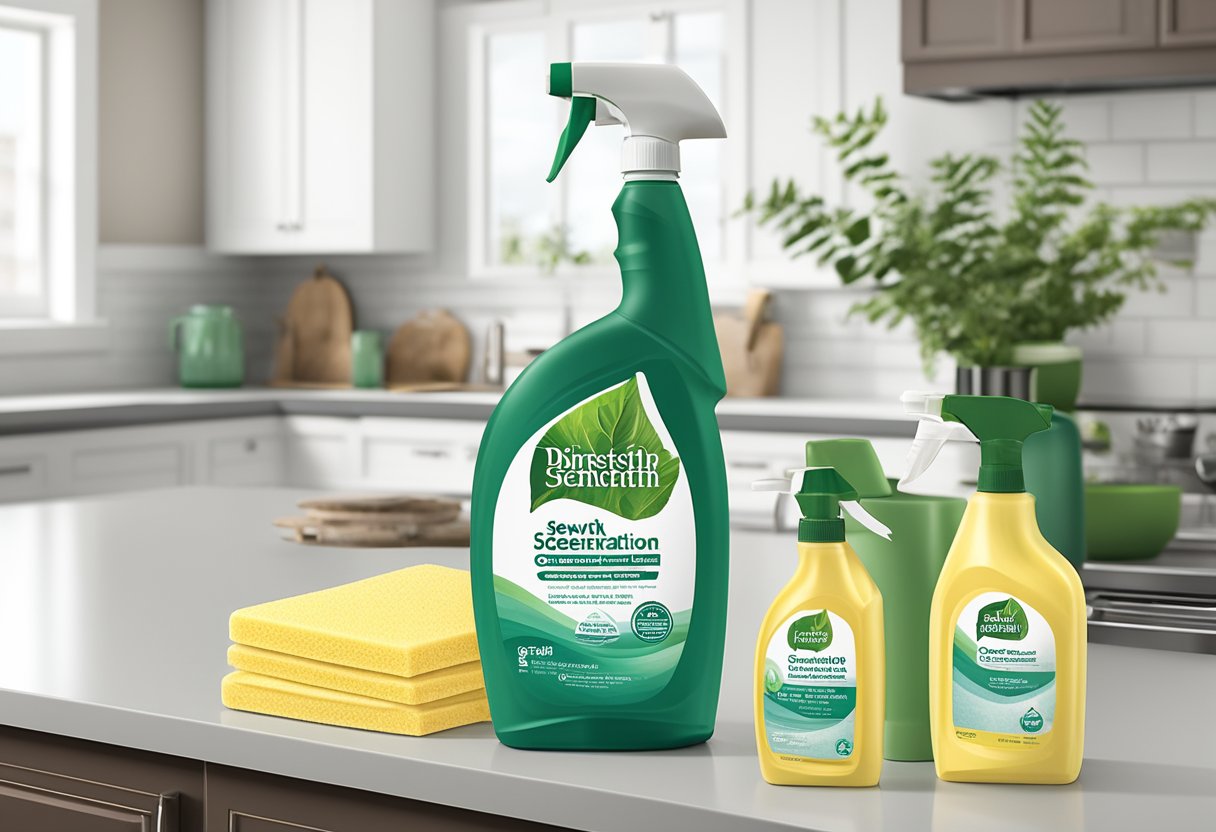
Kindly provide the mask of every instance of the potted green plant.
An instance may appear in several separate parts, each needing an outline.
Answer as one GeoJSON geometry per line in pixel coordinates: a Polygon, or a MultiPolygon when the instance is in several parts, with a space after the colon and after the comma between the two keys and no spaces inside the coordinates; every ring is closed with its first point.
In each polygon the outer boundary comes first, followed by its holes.
{"type": "Polygon", "coordinates": [[[846,285],[872,277],[879,289],[854,306],[854,311],[891,327],[910,319],[918,337],[927,371],[942,352],[957,360],[961,387],[979,371],[991,374],[993,368],[1038,366],[1036,397],[1067,410],[1073,408],[1080,382],[1080,350],[1062,342],[1067,333],[1105,323],[1120,310],[1130,289],[1164,289],[1152,253],[1162,231],[1199,231],[1216,209],[1216,199],[1194,199],[1167,206],[1119,208],[1103,203],[1084,205],[1091,186],[1081,143],[1066,136],[1060,106],[1041,100],[1031,104],[1017,147],[1007,163],[985,153],[945,154],[932,161],[928,187],[915,193],[873,143],[888,120],[880,99],[870,109],[814,120],[813,130],[834,150],[846,180],[859,186],[869,196],[869,207],[830,206],[818,195],[806,193],[792,180],[774,182],[764,198],[749,193],[742,210],[782,234],[782,246],[794,257],[810,256],[833,268],[846,285]],[[1008,173],[1009,201],[998,216],[992,191],[1002,173],[1008,173]]]}

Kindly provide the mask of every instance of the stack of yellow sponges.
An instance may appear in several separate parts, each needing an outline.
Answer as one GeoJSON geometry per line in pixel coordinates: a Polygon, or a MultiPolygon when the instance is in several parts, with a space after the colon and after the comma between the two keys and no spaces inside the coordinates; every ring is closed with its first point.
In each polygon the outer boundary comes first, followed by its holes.
{"type": "Polygon", "coordinates": [[[229,664],[235,668],[222,682],[222,700],[226,707],[316,722],[402,734],[421,735],[490,719],[474,628],[469,573],[437,565],[421,565],[325,590],[236,610],[230,620],[229,664]]]}

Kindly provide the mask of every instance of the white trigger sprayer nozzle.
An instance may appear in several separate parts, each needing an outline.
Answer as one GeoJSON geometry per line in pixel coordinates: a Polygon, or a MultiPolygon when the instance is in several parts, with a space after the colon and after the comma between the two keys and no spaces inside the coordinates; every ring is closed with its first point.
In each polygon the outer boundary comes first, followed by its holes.
{"type": "Polygon", "coordinates": [[[889,541],[893,538],[891,529],[865,510],[858,501],[847,501],[841,500],[840,505],[850,516],[869,531],[889,541]]]}
{"type": "Polygon", "coordinates": [[[916,416],[919,422],[916,435],[911,444],[907,457],[908,469],[897,485],[902,488],[922,476],[931,466],[946,443],[952,440],[977,442],[978,441],[967,427],[959,422],[945,421],[941,415],[944,394],[907,391],[900,396],[905,412],[916,416]]]}
{"type": "MultiPolygon", "coordinates": [[[[763,479],[752,482],[752,491],[768,491],[789,494],[799,497],[816,496],[836,497],[840,507],[865,528],[887,540],[891,539],[891,530],[866,511],[859,503],[856,492],[834,468],[814,467],[793,470],[789,479],[763,479]]],[[[838,519],[838,517],[814,519],[838,519]]]]}

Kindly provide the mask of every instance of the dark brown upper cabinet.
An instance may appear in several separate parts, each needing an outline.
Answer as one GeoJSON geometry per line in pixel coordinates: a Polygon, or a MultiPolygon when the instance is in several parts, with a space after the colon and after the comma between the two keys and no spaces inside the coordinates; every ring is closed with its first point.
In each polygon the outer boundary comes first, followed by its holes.
{"type": "Polygon", "coordinates": [[[1160,0],[1160,21],[1161,45],[1168,48],[1202,45],[1216,45],[1216,3],[1211,0],[1160,0]]]}
{"type": "Polygon", "coordinates": [[[903,61],[907,63],[919,61],[950,60],[1008,55],[1013,46],[1014,10],[1008,0],[902,0],[903,61]]]}
{"type": "Polygon", "coordinates": [[[946,98],[1209,84],[1216,83],[1216,0],[902,0],[904,87],[907,93],[946,98]]]}
{"type": "Polygon", "coordinates": [[[1055,53],[1078,53],[1127,49],[1146,49],[1154,47],[1157,41],[1157,5],[1155,0],[1022,0],[1011,4],[1015,7],[1016,25],[1014,44],[1016,50],[1038,54],[1055,53]]]}

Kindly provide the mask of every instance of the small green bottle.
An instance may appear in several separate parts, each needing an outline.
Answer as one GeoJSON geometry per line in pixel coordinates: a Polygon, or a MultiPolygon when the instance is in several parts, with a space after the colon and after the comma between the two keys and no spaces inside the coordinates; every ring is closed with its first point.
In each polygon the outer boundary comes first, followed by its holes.
{"type": "Polygon", "coordinates": [[[884,736],[884,758],[897,761],[926,761],[932,759],[929,700],[929,617],[931,602],[937,579],[966,507],[966,501],[958,498],[909,494],[898,491],[895,480],[887,478],[871,442],[863,439],[841,439],[806,442],[806,465],[814,467],[833,467],[855,487],[862,508],[891,530],[891,540],[884,539],[847,514],[845,518],[846,537],[882,593],[885,615],[886,675],[886,712],[884,736]]]}

